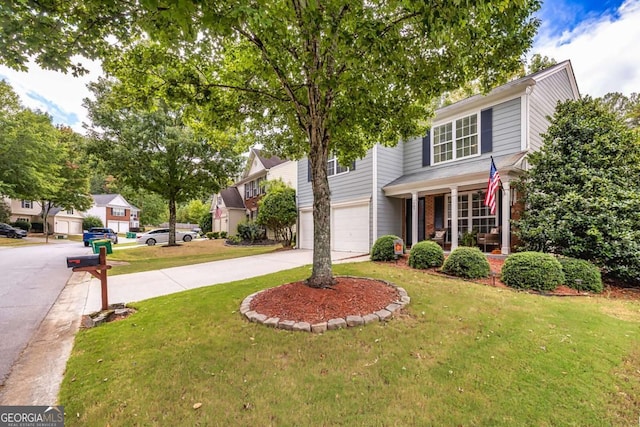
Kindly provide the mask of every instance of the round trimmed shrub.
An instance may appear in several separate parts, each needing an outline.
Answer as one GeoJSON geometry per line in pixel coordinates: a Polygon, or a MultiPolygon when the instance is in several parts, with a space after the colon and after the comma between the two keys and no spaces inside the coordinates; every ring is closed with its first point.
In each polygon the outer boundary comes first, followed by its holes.
{"type": "Polygon", "coordinates": [[[508,286],[520,289],[531,289],[541,291],[552,291],[565,281],[562,266],[558,260],[553,255],[539,252],[528,251],[510,255],[506,260],[502,268],[502,273],[501,280],[508,286]]]}
{"type": "Polygon", "coordinates": [[[490,265],[484,254],[476,247],[458,247],[448,256],[444,262],[442,269],[445,273],[461,277],[473,279],[476,278],[488,277],[490,270],[490,265]]]}
{"type": "Polygon", "coordinates": [[[413,268],[420,269],[424,269],[443,266],[444,258],[444,251],[436,242],[424,240],[412,246],[408,261],[408,265],[413,268]]]}
{"type": "Polygon", "coordinates": [[[569,257],[560,257],[558,260],[561,264],[565,279],[564,283],[568,287],[582,291],[587,291],[599,293],[603,291],[603,286],[601,277],[601,273],[597,266],[588,261],[569,257]]]}
{"type": "MultiPolygon", "coordinates": [[[[377,239],[372,248],[370,257],[372,261],[387,261],[396,260],[393,241],[400,239],[398,236],[392,235],[385,235],[377,239]]],[[[403,250],[404,252],[404,245],[403,250]]]]}

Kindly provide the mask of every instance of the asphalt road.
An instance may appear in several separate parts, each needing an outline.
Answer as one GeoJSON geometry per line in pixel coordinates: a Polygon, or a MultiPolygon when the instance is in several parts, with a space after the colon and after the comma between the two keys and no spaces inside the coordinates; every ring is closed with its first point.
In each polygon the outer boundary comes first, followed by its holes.
{"type": "Polygon", "coordinates": [[[48,244],[19,247],[8,247],[0,246],[0,385],[4,385],[13,365],[31,339],[34,333],[56,300],[72,274],[71,269],[66,268],[66,256],[89,254],[89,249],[84,247],[81,242],[51,241],[48,244]]]}

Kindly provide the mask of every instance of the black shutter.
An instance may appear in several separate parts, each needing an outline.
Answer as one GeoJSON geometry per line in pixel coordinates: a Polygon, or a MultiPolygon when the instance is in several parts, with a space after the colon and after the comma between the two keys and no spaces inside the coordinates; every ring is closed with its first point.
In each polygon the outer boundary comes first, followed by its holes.
{"type": "Polygon", "coordinates": [[[492,108],[490,108],[485,110],[481,111],[481,153],[485,153],[492,152],[492,122],[492,108]]]}
{"type": "Polygon", "coordinates": [[[429,166],[430,164],[430,129],[428,129],[426,134],[424,138],[423,136],[422,143],[422,166],[429,166]]]}
{"type": "Polygon", "coordinates": [[[310,182],[311,182],[312,178],[311,165],[310,160],[308,160],[308,168],[307,181],[310,182]]]}
{"type": "Polygon", "coordinates": [[[444,229],[444,196],[434,196],[434,225],[436,229],[444,229]]]}
{"type": "Polygon", "coordinates": [[[356,161],[353,161],[351,165],[350,170],[356,170],[356,161]]]}

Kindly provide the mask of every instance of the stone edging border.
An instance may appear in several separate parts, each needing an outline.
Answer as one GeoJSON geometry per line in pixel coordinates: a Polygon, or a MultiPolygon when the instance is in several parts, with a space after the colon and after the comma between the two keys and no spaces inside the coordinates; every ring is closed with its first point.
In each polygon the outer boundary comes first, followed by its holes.
{"type": "MultiPolygon", "coordinates": [[[[382,309],[364,316],[354,315],[349,315],[344,318],[335,318],[327,321],[314,324],[309,323],[270,317],[252,310],[250,306],[253,299],[259,294],[266,291],[267,289],[254,293],[246,297],[242,302],[240,306],[240,311],[241,315],[251,322],[259,323],[264,325],[270,327],[292,331],[298,331],[318,333],[349,327],[355,327],[364,325],[378,321],[386,321],[392,317],[396,311],[400,310],[410,303],[410,298],[405,289],[385,280],[369,278],[365,279],[381,282],[397,290],[399,298],[382,309]]],[[[338,276],[348,278],[361,278],[353,276],[338,276]]]]}

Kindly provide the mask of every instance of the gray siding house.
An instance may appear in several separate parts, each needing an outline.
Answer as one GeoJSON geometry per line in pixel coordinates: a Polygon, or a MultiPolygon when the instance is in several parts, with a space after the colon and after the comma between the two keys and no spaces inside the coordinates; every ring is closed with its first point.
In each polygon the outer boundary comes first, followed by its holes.
{"type": "MultiPolygon", "coordinates": [[[[543,134],[549,125],[547,117],[552,116],[557,102],[580,97],[570,61],[565,61],[546,69],[505,84],[484,95],[477,95],[437,110],[430,129],[424,137],[402,142],[394,147],[374,146],[366,155],[347,168],[341,166],[332,158],[327,165],[332,198],[331,203],[332,251],[368,252],[378,237],[388,234],[400,235],[408,245],[431,237],[436,230],[446,230],[445,247],[454,250],[465,232],[487,233],[492,230],[500,232],[499,247],[502,253],[509,254],[514,243],[510,221],[518,216],[522,205],[510,183],[527,169],[527,154],[540,148],[543,134]],[[494,214],[483,204],[492,157],[502,180],[497,196],[497,208],[494,214]]],[[[312,194],[307,160],[298,162],[298,200],[299,214],[298,247],[313,248],[312,194]]]]}

